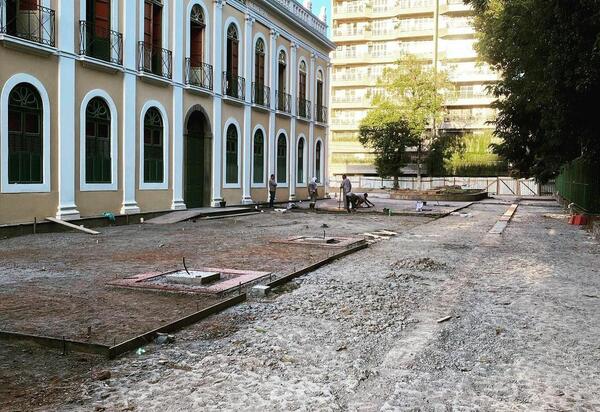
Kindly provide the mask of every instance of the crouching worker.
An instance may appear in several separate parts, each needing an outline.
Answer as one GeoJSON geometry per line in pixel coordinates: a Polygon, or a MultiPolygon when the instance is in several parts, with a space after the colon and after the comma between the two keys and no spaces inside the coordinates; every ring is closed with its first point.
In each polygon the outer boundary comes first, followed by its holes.
{"type": "Polygon", "coordinates": [[[368,199],[368,193],[365,193],[361,195],[357,195],[357,207],[367,207],[365,208],[375,207],[375,205],[371,202],[368,199]]]}

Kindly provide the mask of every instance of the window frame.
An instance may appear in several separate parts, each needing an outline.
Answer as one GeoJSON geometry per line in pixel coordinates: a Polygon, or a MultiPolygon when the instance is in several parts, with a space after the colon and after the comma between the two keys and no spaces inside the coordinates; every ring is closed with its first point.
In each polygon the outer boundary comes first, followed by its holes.
{"type": "Polygon", "coordinates": [[[51,109],[49,96],[43,84],[36,78],[28,74],[22,73],[18,73],[9,78],[4,84],[0,98],[0,161],[1,173],[0,191],[3,193],[47,193],[51,192],[51,109]],[[41,99],[42,107],[42,125],[41,129],[42,137],[42,183],[31,184],[9,183],[8,176],[8,104],[9,96],[14,87],[22,83],[27,83],[36,89],[41,99]]]}
{"type": "Polygon", "coordinates": [[[241,156],[242,148],[241,143],[241,127],[235,118],[229,118],[225,124],[223,129],[222,150],[222,187],[225,189],[241,189],[241,175],[242,169],[241,156]],[[233,183],[227,183],[227,132],[230,126],[236,127],[237,135],[237,182],[233,183]]]}
{"type": "Polygon", "coordinates": [[[118,191],[118,156],[119,140],[118,117],[118,110],[113,100],[106,91],[100,89],[96,89],[87,93],[82,102],[80,108],[80,169],[80,191],[86,192],[89,191],[118,191]],[[88,103],[95,98],[102,98],[108,106],[110,113],[110,130],[111,164],[111,183],[86,183],[86,112],[88,103]]]}
{"type": "Polygon", "coordinates": [[[317,186],[324,186],[324,182],[325,178],[324,174],[325,160],[324,156],[325,150],[324,140],[320,136],[315,140],[314,153],[314,177],[317,177],[317,186]],[[319,167],[320,167],[319,173],[317,173],[317,148],[320,142],[321,146],[319,167]]]}
{"type": "Polygon", "coordinates": [[[297,139],[296,146],[295,155],[296,177],[296,187],[305,187],[307,186],[309,170],[308,172],[308,141],[304,134],[300,134],[297,139]],[[300,167],[299,160],[299,156],[300,152],[299,148],[301,141],[303,145],[302,150],[302,166],[303,178],[300,182],[298,178],[300,167]]]}
{"type": "Polygon", "coordinates": [[[252,147],[251,170],[251,188],[265,188],[267,181],[268,154],[268,136],[264,127],[259,124],[254,129],[252,136],[252,147]],[[263,151],[262,182],[254,182],[254,144],[255,136],[258,131],[261,131],[263,136],[263,151]]]}
{"type": "Polygon", "coordinates": [[[278,187],[283,187],[287,188],[289,186],[290,168],[290,147],[288,135],[284,129],[280,129],[276,135],[275,146],[275,166],[274,171],[276,176],[276,180],[278,184],[278,187]],[[278,162],[279,158],[278,153],[279,145],[279,141],[282,136],[285,138],[286,144],[285,168],[286,172],[285,181],[280,181],[278,173],[278,162]]]}
{"type": "Polygon", "coordinates": [[[143,106],[140,113],[138,134],[139,150],[139,190],[167,190],[169,187],[169,155],[170,151],[169,128],[169,122],[168,113],[163,105],[159,102],[155,100],[148,100],[143,106]],[[163,182],[157,183],[150,183],[144,182],[144,122],[147,111],[152,108],[156,108],[161,115],[163,124],[163,182]]]}

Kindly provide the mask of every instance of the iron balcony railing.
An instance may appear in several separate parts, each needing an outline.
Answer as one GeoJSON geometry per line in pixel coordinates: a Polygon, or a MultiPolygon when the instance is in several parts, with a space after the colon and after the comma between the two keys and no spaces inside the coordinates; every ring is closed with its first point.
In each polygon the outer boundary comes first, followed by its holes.
{"type": "Polygon", "coordinates": [[[311,116],[311,102],[306,99],[301,97],[302,98],[298,98],[298,116],[302,118],[310,120],[311,116]]]}
{"type": "Polygon", "coordinates": [[[53,47],[55,47],[55,11],[49,8],[41,6],[35,6],[31,7],[26,10],[21,10],[19,3],[13,0],[0,0],[0,32],[12,36],[53,47]]]}
{"type": "Polygon", "coordinates": [[[196,63],[192,64],[191,58],[186,58],[186,84],[203,88],[209,90],[213,90],[213,66],[205,63],[196,63]]]}
{"type": "Polygon", "coordinates": [[[80,21],[80,55],[84,55],[120,65],[122,64],[122,49],[123,39],[121,33],[102,27],[86,21],[80,21]]]}
{"type": "Polygon", "coordinates": [[[172,79],[172,52],[169,50],[156,47],[149,43],[142,41],[138,42],[138,70],[149,73],[168,79],[172,79]]]}
{"type": "Polygon", "coordinates": [[[266,107],[270,107],[270,87],[264,85],[264,84],[253,82],[252,85],[252,103],[262,106],[266,107]]]}
{"type": "Polygon", "coordinates": [[[291,95],[286,93],[283,91],[277,91],[276,96],[277,94],[277,104],[276,109],[279,111],[287,113],[291,113],[291,108],[290,104],[291,100],[291,95]]]}
{"type": "Polygon", "coordinates": [[[316,121],[320,123],[325,123],[327,122],[328,108],[325,106],[317,104],[316,107],[316,121]]]}
{"type": "Polygon", "coordinates": [[[242,100],[246,99],[245,98],[245,78],[238,76],[233,73],[229,72],[223,72],[223,94],[227,96],[242,100]]]}

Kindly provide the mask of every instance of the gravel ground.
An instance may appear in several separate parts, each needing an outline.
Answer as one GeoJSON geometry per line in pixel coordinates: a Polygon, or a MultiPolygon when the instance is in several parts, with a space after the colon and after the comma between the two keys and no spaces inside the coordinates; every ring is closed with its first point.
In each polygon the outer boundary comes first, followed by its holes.
{"type": "Polygon", "coordinates": [[[543,214],[558,212],[554,204],[538,202],[521,206],[503,236],[487,234],[506,207],[502,202],[485,202],[469,207],[470,217],[452,216],[419,226],[309,274],[267,298],[238,306],[178,334],[175,344],[149,347],[145,355],[128,355],[108,365],[113,377],[106,381],[87,380],[78,395],[62,404],[59,410],[263,410],[433,410],[600,410],[600,277],[600,247],[586,232],[543,214]],[[215,325],[229,325],[226,331],[215,325]],[[436,320],[453,316],[443,323],[436,320]]]}

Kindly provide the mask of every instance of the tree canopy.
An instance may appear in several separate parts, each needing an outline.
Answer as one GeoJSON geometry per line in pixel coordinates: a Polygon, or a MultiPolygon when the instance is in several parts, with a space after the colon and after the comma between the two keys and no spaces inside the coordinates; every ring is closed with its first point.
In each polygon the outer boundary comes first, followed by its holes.
{"type": "Polygon", "coordinates": [[[494,104],[498,111],[495,133],[503,142],[494,147],[494,151],[510,162],[515,174],[525,177],[533,176],[543,182],[555,176],[562,164],[580,156],[591,159],[600,158],[600,123],[597,119],[600,109],[600,0],[464,0],[472,5],[475,11],[475,27],[479,34],[478,51],[483,58],[501,73],[501,80],[491,89],[498,99],[494,104]]]}

